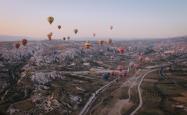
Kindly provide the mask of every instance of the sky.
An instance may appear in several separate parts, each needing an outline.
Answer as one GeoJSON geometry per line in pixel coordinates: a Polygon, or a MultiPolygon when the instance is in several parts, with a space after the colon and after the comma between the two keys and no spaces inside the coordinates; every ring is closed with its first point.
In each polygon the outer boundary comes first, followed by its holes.
{"type": "Polygon", "coordinates": [[[159,38],[181,36],[187,35],[187,0],[0,0],[0,35],[19,36],[27,36],[32,37],[38,39],[45,39],[47,34],[50,32],[53,32],[55,38],[61,38],[65,36],[70,36],[73,38],[82,39],[80,38],[93,39],[110,38],[123,39],[148,38],[159,38]],[[47,21],[47,16],[53,16],[55,19],[51,26],[47,21]],[[76,36],[73,31],[76,28],[80,30],[76,36]],[[58,31],[57,26],[62,24],[62,29],[58,31]],[[114,28],[111,32],[110,27],[112,24],[114,28]],[[91,35],[96,32],[96,38],[91,35]]]}

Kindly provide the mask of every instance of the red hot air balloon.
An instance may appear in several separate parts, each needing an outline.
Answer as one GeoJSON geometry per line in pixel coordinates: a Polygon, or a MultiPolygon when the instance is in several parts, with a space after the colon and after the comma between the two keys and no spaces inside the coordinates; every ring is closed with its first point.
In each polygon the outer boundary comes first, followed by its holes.
{"type": "Polygon", "coordinates": [[[22,39],[22,45],[25,46],[26,46],[28,41],[26,39],[22,39]]]}
{"type": "Polygon", "coordinates": [[[20,43],[16,43],[15,46],[17,49],[20,47],[20,43]]]}
{"type": "Polygon", "coordinates": [[[120,47],[120,48],[117,49],[117,51],[121,54],[123,54],[125,51],[125,49],[120,47]]]}

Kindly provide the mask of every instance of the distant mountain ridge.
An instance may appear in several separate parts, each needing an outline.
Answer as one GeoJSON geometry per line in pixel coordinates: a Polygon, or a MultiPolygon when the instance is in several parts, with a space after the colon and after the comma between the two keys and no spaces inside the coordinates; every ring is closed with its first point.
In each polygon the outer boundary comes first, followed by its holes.
{"type": "MultiPolygon", "coordinates": [[[[26,38],[30,40],[38,40],[36,39],[38,38],[34,38],[26,36],[16,36],[4,35],[0,35],[0,42],[9,41],[18,41],[24,38],[26,38]]],[[[37,39],[39,40],[41,40],[41,39],[37,39]]]]}
{"type": "MultiPolygon", "coordinates": [[[[24,38],[26,38],[30,40],[45,40],[45,37],[44,39],[40,38],[37,38],[25,36],[18,36],[4,35],[0,35],[0,42],[9,41],[18,41],[24,38]]],[[[187,34],[186,36],[182,36],[170,37],[166,38],[168,37],[164,38],[149,38],[151,39],[146,38],[142,39],[144,38],[138,38],[140,39],[134,38],[124,38],[126,39],[118,38],[113,39],[119,41],[123,40],[121,41],[126,40],[161,40],[159,39],[165,40],[163,39],[168,40],[168,39],[172,40],[176,40],[176,39],[181,41],[182,40],[187,41],[187,34]]],[[[81,40],[80,38],[78,39],[75,40],[82,41],[89,39],[89,37],[83,37],[81,40]]]]}

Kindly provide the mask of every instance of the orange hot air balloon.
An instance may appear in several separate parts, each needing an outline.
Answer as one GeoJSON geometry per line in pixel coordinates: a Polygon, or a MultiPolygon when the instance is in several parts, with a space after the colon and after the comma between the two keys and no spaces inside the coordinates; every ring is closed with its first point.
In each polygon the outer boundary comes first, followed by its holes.
{"type": "Polygon", "coordinates": [[[88,40],[86,43],[85,41],[84,48],[89,49],[90,49],[92,45],[91,44],[88,40]]]}
{"type": "Polygon", "coordinates": [[[60,30],[61,29],[61,25],[58,25],[58,29],[60,30]]]}
{"type": "Polygon", "coordinates": [[[28,41],[26,40],[28,39],[22,39],[22,45],[25,46],[26,46],[28,41]]]}
{"type": "Polygon", "coordinates": [[[74,33],[77,34],[78,33],[78,29],[74,29],[74,33]]]}
{"type": "Polygon", "coordinates": [[[50,16],[49,15],[48,20],[49,24],[52,24],[54,20],[54,17],[50,16]]]}
{"type": "Polygon", "coordinates": [[[52,40],[52,37],[53,33],[51,32],[47,35],[48,39],[48,40],[52,40]]]}
{"type": "Polygon", "coordinates": [[[20,47],[20,43],[16,43],[15,46],[17,49],[20,47]]]}

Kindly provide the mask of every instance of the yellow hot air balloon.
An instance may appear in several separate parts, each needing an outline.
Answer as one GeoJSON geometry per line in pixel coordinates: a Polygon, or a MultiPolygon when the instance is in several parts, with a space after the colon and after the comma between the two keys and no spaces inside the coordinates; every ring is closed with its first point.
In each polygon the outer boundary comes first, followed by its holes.
{"type": "Polygon", "coordinates": [[[48,17],[48,21],[51,25],[53,23],[54,19],[54,17],[50,16],[48,17]]]}

